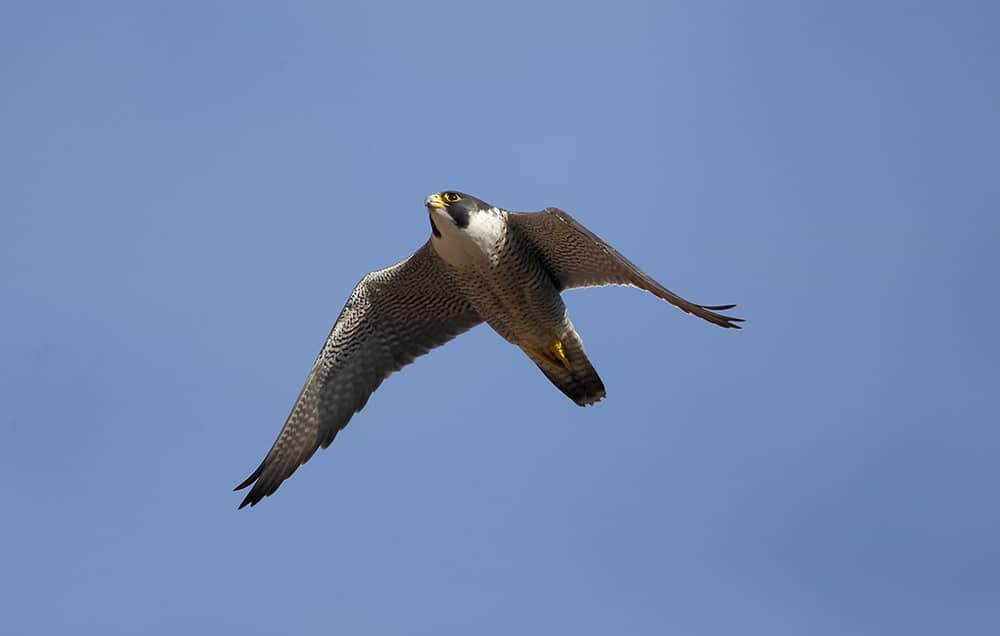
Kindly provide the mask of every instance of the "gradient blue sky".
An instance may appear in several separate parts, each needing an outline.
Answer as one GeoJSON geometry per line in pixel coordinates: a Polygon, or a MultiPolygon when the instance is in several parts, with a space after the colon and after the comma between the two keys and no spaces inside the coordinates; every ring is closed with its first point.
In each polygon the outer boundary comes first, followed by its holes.
{"type": "Polygon", "coordinates": [[[297,3],[4,3],[0,10],[0,445],[0,634],[346,633],[351,634],[1000,634],[1000,431],[997,418],[1000,245],[1000,8],[991,2],[697,2],[649,3],[297,3]],[[700,303],[739,302],[744,332],[719,330],[632,289],[570,291],[567,304],[609,392],[597,408],[579,409],[554,389],[522,354],[482,326],[389,379],[341,436],[259,506],[238,512],[234,486],[256,466],[277,433],[333,320],[360,276],[404,258],[428,237],[424,195],[457,188],[513,210],[562,206],[671,288],[700,303]]]}

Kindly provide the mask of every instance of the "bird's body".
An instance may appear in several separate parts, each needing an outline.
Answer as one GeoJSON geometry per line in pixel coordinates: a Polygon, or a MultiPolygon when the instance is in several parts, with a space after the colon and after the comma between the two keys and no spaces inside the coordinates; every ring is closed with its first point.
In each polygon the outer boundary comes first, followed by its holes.
{"type": "MultiPolygon", "coordinates": [[[[435,224],[441,228],[441,236],[432,236],[431,243],[436,253],[448,266],[462,293],[483,320],[502,337],[520,348],[545,371],[565,366],[558,353],[551,350],[556,343],[562,344],[564,357],[568,343],[583,363],[582,344],[570,320],[559,290],[542,261],[529,244],[509,223],[510,212],[496,208],[489,208],[470,218],[467,228],[459,228],[445,221],[435,224]]],[[[594,372],[593,395],[586,396],[588,404],[603,397],[603,386],[594,372]]],[[[574,399],[579,400],[585,397],[576,395],[574,399]]]]}
{"type": "Polygon", "coordinates": [[[320,447],[326,447],[386,377],[419,356],[483,321],[526,353],[552,383],[579,405],[593,404],[604,397],[606,389],[583,350],[582,341],[571,323],[560,293],[567,288],[613,284],[632,285],[648,291],[721,327],[737,327],[738,319],[715,313],[733,306],[708,307],[688,302],[661,286],[567,214],[553,207],[537,213],[511,213],[463,193],[443,192],[427,198],[432,238],[409,258],[393,266],[367,275],[356,287],[333,328],[282,431],[258,469],[236,489],[255,484],[240,507],[267,497],[320,447]]]}

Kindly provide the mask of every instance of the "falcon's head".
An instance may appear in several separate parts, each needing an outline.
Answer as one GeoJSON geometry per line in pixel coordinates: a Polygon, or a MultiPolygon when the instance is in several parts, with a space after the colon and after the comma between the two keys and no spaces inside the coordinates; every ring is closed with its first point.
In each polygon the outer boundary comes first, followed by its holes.
{"type": "Polygon", "coordinates": [[[445,191],[428,196],[425,201],[429,214],[433,234],[432,241],[440,256],[454,265],[465,264],[494,256],[506,232],[506,212],[473,196],[455,191],[445,191]]]}
{"type": "Polygon", "coordinates": [[[461,230],[467,229],[472,219],[480,213],[493,213],[495,207],[473,196],[464,193],[453,191],[445,191],[428,196],[425,200],[425,204],[430,214],[432,231],[436,237],[441,238],[441,223],[447,223],[461,230]]]}

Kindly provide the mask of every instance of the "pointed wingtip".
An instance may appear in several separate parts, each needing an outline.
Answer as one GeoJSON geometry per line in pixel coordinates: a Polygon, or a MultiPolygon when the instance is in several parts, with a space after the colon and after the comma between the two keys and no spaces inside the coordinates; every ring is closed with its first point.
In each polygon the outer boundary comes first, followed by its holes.
{"type": "MultiPolygon", "coordinates": [[[[253,492],[252,489],[242,501],[238,507],[238,509],[242,509],[250,504],[251,507],[257,502],[252,500],[253,492]]],[[[252,478],[245,481],[237,486],[232,490],[235,492],[241,490],[247,487],[254,479],[252,478]]]]}
{"type": "Polygon", "coordinates": [[[248,506],[253,507],[263,499],[266,495],[261,492],[258,488],[252,488],[239,505],[238,510],[248,506]]]}
{"type": "Polygon", "coordinates": [[[736,307],[736,304],[728,304],[724,305],[709,306],[701,305],[701,308],[714,311],[724,311],[732,309],[736,307]]]}
{"type": "Polygon", "coordinates": [[[745,322],[744,319],[716,313],[714,312],[727,311],[736,307],[736,304],[726,304],[713,306],[705,305],[695,305],[700,309],[708,312],[708,316],[699,314],[699,316],[721,327],[726,328],[743,329],[738,323],[745,322]]]}
{"type": "MultiPolygon", "coordinates": [[[[245,480],[238,485],[233,490],[234,492],[239,491],[257,482],[263,471],[266,460],[245,480]]],[[[243,500],[238,509],[241,509],[249,505],[251,507],[258,503],[262,497],[259,493],[257,488],[253,488],[243,500]]]]}
{"type": "Polygon", "coordinates": [[[251,484],[255,479],[254,475],[250,477],[233,488],[233,492],[239,491],[245,488],[251,484]]]}
{"type": "Polygon", "coordinates": [[[258,480],[262,473],[267,462],[266,457],[257,468],[242,482],[234,488],[234,491],[242,490],[258,480]]]}

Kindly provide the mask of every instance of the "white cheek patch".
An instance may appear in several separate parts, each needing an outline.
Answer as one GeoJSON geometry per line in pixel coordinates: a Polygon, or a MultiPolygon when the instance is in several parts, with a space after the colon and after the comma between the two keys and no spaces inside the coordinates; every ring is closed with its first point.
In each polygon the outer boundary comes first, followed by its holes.
{"type": "Polygon", "coordinates": [[[467,239],[474,243],[486,254],[494,254],[505,235],[507,229],[506,220],[498,209],[494,208],[489,211],[471,215],[469,220],[469,224],[464,231],[467,239]]]}
{"type": "Polygon", "coordinates": [[[459,229],[445,210],[434,210],[435,224],[443,236],[432,238],[432,243],[441,258],[452,265],[466,265],[481,264],[495,260],[507,231],[506,220],[502,212],[495,209],[488,212],[480,212],[470,215],[468,227],[459,229]]]}

